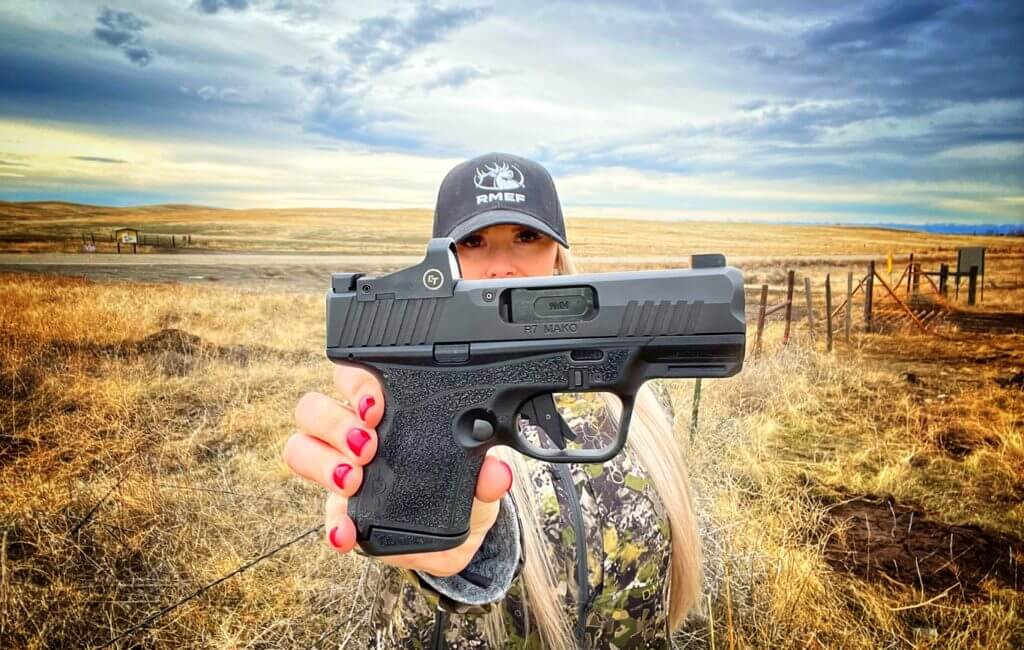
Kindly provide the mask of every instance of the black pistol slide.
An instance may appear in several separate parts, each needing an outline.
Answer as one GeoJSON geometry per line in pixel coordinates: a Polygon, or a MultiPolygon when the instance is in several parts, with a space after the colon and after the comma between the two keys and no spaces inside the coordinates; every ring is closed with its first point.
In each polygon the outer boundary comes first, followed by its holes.
{"type": "Polygon", "coordinates": [[[359,365],[375,375],[384,390],[385,411],[377,428],[380,443],[375,458],[365,467],[362,488],[347,502],[361,548],[375,556],[455,548],[466,539],[477,478],[486,450],[494,444],[505,444],[524,454],[550,462],[596,463],[615,457],[625,443],[635,396],[643,383],[650,378],[715,378],[732,376],[741,370],[745,351],[744,283],[739,269],[726,266],[722,254],[694,255],[690,269],[681,269],[478,280],[461,280],[454,242],[449,238],[430,239],[425,258],[420,264],[376,278],[357,273],[334,273],[326,300],[326,354],[333,361],[359,365]],[[615,392],[624,405],[615,441],[599,446],[575,439],[553,405],[554,392],[615,392]],[[542,428],[550,444],[540,444],[521,435],[516,422],[521,416],[542,428]]]}

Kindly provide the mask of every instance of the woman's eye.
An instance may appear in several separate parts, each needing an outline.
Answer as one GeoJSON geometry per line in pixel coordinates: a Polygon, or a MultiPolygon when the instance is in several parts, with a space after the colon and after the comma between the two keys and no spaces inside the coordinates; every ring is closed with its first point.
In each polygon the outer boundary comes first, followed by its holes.
{"type": "Polygon", "coordinates": [[[536,241],[540,239],[540,235],[536,232],[531,230],[524,230],[519,232],[518,236],[521,241],[531,242],[536,241]]]}
{"type": "Polygon", "coordinates": [[[476,248],[482,244],[482,238],[478,235],[471,235],[460,241],[459,244],[468,248],[476,248]]]}

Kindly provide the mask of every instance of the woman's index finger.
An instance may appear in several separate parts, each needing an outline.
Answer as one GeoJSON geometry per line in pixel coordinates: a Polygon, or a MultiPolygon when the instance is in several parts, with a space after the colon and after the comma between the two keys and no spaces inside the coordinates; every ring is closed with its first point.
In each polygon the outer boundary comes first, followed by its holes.
{"type": "Polygon", "coordinates": [[[367,426],[372,428],[377,426],[383,414],[384,402],[382,389],[379,382],[373,374],[362,368],[352,364],[338,363],[334,371],[334,382],[336,387],[367,426]]]}

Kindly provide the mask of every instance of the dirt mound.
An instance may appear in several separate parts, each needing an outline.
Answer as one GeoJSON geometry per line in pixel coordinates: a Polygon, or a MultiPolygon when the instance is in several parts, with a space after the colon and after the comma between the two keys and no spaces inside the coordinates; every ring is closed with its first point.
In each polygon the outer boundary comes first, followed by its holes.
{"type": "Polygon", "coordinates": [[[166,375],[183,376],[189,374],[203,358],[220,358],[242,365],[247,365],[254,356],[267,356],[274,353],[262,347],[241,345],[223,346],[210,343],[198,336],[177,328],[163,328],[133,343],[128,349],[135,353],[150,355],[157,359],[162,370],[166,375]]]}
{"type": "Polygon", "coordinates": [[[165,373],[180,376],[190,373],[200,360],[214,358],[225,360],[238,365],[245,366],[257,359],[277,359],[283,362],[300,362],[313,358],[321,359],[321,355],[314,351],[302,352],[276,350],[265,346],[252,344],[224,345],[214,344],[186,331],[175,328],[163,328],[122,348],[119,353],[122,357],[128,353],[148,354],[158,359],[165,373]]]}
{"type": "Polygon", "coordinates": [[[977,429],[956,424],[952,424],[931,433],[932,441],[949,456],[958,460],[963,460],[977,449],[983,447],[998,448],[1002,443],[998,435],[977,429]]]}
{"type": "Polygon", "coordinates": [[[832,568],[869,581],[892,584],[923,591],[925,599],[949,590],[948,597],[969,600],[979,599],[985,595],[984,583],[991,582],[1002,587],[1024,591],[1024,541],[973,526],[952,525],[932,520],[919,511],[897,503],[889,497],[863,496],[839,503],[830,508],[826,520],[837,529],[826,541],[824,558],[832,568]]]}
{"type": "Polygon", "coordinates": [[[136,341],[134,347],[139,353],[152,353],[173,352],[188,355],[192,355],[200,352],[207,346],[200,337],[176,328],[165,328],[136,341]]]}

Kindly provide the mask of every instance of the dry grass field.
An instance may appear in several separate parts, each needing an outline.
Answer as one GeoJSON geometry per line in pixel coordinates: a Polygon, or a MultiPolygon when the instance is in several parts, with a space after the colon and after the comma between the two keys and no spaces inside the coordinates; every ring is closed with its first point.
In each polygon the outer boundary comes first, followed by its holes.
{"type": "MultiPolygon", "coordinates": [[[[671,382],[679,443],[685,448],[698,494],[709,566],[706,606],[675,639],[675,647],[1024,648],[1024,242],[999,237],[989,241],[859,229],[701,224],[669,238],[662,223],[574,220],[568,226],[577,255],[685,255],[697,249],[758,258],[746,267],[750,324],[756,286],[768,283],[777,302],[788,267],[811,278],[819,299],[823,275],[863,274],[863,265],[842,258],[892,250],[950,260],[952,246],[985,242],[999,250],[990,257],[984,304],[944,310],[928,336],[891,323],[883,332],[863,334],[857,313],[853,337],[826,353],[820,330],[812,341],[799,308],[792,341],[784,347],[778,314],[768,323],[764,353],[735,378],[705,382],[696,436],[689,438],[692,381],[671,382]],[[616,237],[628,227],[628,248],[616,237]]],[[[173,283],[96,282],[70,277],[1,273],[0,278],[0,648],[97,647],[209,584],[209,589],[116,642],[115,647],[363,647],[377,566],[358,556],[340,558],[321,542],[322,491],[292,477],[279,458],[297,398],[309,389],[330,392],[330,366],[323,356],[323,293],[173,283]],[[218,580],[280,545],[293,544],[214,585],[218,580]]],[[[389,215],[356,211],[210,211],[175,206],[138,212],[70,207],[20,215],[3,205],[0,236],[6,251],[57,250],[69,232],[144,222],[156,232],[193,232],[215,250],[364,252],[378,242],[390,252],[421,255],[429,225],[428,212],[389,215]]]]}
{"type": "MultiPolygon", "coordinates": [[[[61,203],[0,203],[0,252],[74,252],[81,247],[81,233],[108,234],[117,226],[137,227],[145,233],[169,235],[193,234],[193,244],[189,251],[310,252],[353,254],[421,255],[431,228],[431,210],[370,210],[354,209],[236,210],[180,206],[157,206],[142,208],[110,208],[61,203]]],[[[728,258],[750,257],[773,259],[883,255],[889,251],[925,254],[953,250],[965,238],[904,231],[846,227],[761,224],[724,224],[720,222],[691,222],[671,224],[661,221],[568,218],[567,227],[573,252],[579,257],[632,256],[638,257],[687,256],[693,252],[710,251],[725,253],[728,258]]],[[[983,245],[1000,251],[1024,247],[1019,238],[971,237],[971,245],[983,245]]],[[[100,252],[115,250],[113,243],[97,240],[100,252]]]]}

